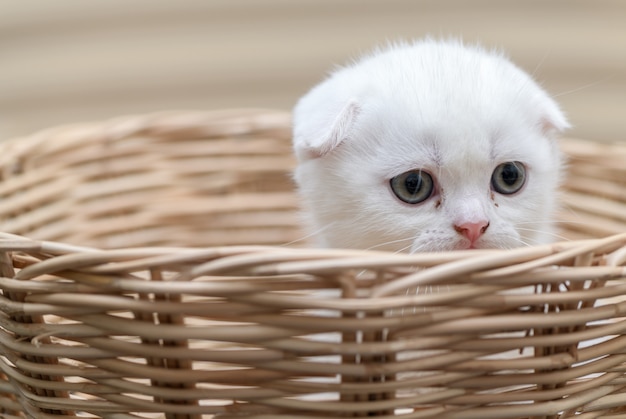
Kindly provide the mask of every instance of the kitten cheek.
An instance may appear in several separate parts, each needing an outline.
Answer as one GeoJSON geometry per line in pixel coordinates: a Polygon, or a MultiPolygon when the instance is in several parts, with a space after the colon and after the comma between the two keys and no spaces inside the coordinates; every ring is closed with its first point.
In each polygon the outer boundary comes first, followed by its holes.
{"type": "Polygon", "coordinates": [[[526,244],[519,232],[511,224],[496,223],[498,224],[492,225],[493,229],[483,236],[481,240],[477,243],[479,248],[500,248],[504,249],[520,247],[526,244]]]}

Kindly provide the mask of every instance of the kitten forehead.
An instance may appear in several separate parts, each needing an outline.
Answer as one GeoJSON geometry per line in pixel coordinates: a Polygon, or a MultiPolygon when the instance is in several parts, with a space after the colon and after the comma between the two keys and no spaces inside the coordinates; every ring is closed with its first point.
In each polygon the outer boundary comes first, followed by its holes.
{"type": "Polygon", "coordinates": [[[438,174],[441,168],[452,177],[475,177],[475,175],[489,175],[498,164],[508,161],[520,161],[530,166],[554,164],[557,156],[546,139],[538,136],[526,127],[505,127],[501,129],[488,129],[479,125],[464,124],[440,126],[438,130],[422,130],[419,124],[387,124],[388,129],[380,129],[384,124],[380,123],[377,130],[365,130],[357,135],[360,139],[367,138],[367,140],[346,145],[341,155],[351,155],[353,160],[361,160],[362,167],[370,167],[378,172],[380,176],[390,178],[409,170],[423,169],[438,174]]]}
{"type": "Polygon", "coordinates": [[[363,141],[356,141],[352,144],[346,144],[345,154],[362,155],[369,154],[375,158],[377,165],[384,166],[386,175],[397,174],[399,170],[424,169],[436,170],[438,167],[450,165],[455,166],[462,166],[470,162],[484,165],[490,163],[496,155],[503,154],[498,150],[508,148],[502,144],[498,145],[499,140],[492,141],[490,133],[482,124],[475,121],[437,121],[432,125],[418,118],[406,118],[401,115],[402,111],[394,112],[392,105],[384,112],[376,112],[373,117],[364,122],[355,136],[363,141]]]}

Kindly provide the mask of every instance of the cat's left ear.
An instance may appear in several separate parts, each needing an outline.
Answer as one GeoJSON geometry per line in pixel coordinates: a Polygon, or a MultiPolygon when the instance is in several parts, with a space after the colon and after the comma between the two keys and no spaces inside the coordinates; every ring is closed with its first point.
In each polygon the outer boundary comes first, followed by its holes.
{"type": "Polygon", "coordinates": [[[543,134],[548,137],[553,137],[558,134],[571,127],[565,116],[556,103],[550,100],[544,108],[543,110],[543,114],[540,120],[541,128],[543,134]]]}
{"type": "Polygon", "coordinates": [[[327,102],[309,103],[315,98],[306,98],[294,109],[294,121],[293,144],[297,158],[301,161],[322,157],[332,151],[350,136],[361,111],[360,105],[354,100],[349,100],[342,104],[331,104],[327,102]]]}

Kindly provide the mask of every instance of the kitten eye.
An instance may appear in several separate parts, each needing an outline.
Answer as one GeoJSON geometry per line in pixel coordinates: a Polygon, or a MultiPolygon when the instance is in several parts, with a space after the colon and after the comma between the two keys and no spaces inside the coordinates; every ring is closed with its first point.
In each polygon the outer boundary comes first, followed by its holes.
{"type": "Polygon", "coordinates": [[[515,193],[519,191],[525,183],[526,175],[526,171],[524,165],[520,162],[509,162],[503,163],[497,166],[492,175],[491,182],[492,187],[496,192],[507,195],[515,193]]]}
{"type": "Polygon", "coordinates": [[[422,202],[429,198],[432,194],[434,189],[434,183],[432,177],[427,173],[420,170],[413,170],[401,174],[392,178],[390,181],[390,185],[392,190],[397,197],[404,202],[411,204],[417,204],[422,202]]]}

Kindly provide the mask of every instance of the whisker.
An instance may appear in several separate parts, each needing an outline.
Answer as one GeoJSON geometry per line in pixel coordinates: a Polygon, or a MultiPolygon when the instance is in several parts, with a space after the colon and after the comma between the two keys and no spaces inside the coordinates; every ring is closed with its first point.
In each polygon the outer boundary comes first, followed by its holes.
{"type": "MultiPolygon", "coordinates": [[[[529,247],[533,246],[533,244],[523,240],[520,238],[516,238],[517,242],[521,244],[522,246],[529,247]]],[[[534,244],[540,244],[538,242],[534,244]]]]}
{"type": "Polygon", "coordinates": [[[526,231],[531,232],[539,232],[543,234],[547,235],[566,241],[572,241],[566,237],[553,232],[548,231],[544,231],[536,229],[525,228],[521,227],[517,227],[518,230],[526,231]]]}
{"type": "Polygon", "coordinates": [[[400,249],[393,253],[396,254],[402,253],[404,252],[411,248],[413,245],[413,243],[410,244],[400,249]]]}
{"type": "Polygon", "coordinates": [[[279,245],[278,247],[285,247],[293,245],[293,244],[301,242],[316,236],[323,232],[332,226],[332,224],[329,224],[319,229],[292,241],[279,245]]]}
{"type": "MultiPolygon", "coordinates": [[[[405,239],[401,239],[384,242],[367,248],[364,250],[371,250],[385,246],[392,244],[405,242],[406,241],[412,241],[415,239],[413,238],[403,238],[405,239]]],[[[410,245],[402,249],[404,250],[410,247],[410,245]]],[[[394,252],[397,253],[399,252],[394,252]]]]}
{"type": "Polygon", "coordinates": [[[586,89],[606,82],[615,78],[615,74],[611,74],[601,79],[567,91],[565,91],[551,96],[554,98],[557,98],[563,96],[569,95],[586,89]]]}
{"type": "MultiPolygon", "coordinates": [[[[555,220],[550,222],[553,224],[584,224],[584,222],[582,221],[571,221],[559,220],[555,220]]],[[[537,224],[536,222],[532,221],[525,221],[527,222],[521,221],[523,222],[516,222],[517,225],[532,224],[537,224]]]]}
{"type": "Polygon", "coordinates": [[[542,66],[548,57],[549,56],[551,55],[552,51],[553,50],[547,50],[541,59],[535,67],[531,74],[531,76],[534,80],[539,70],[542,66]]]}

